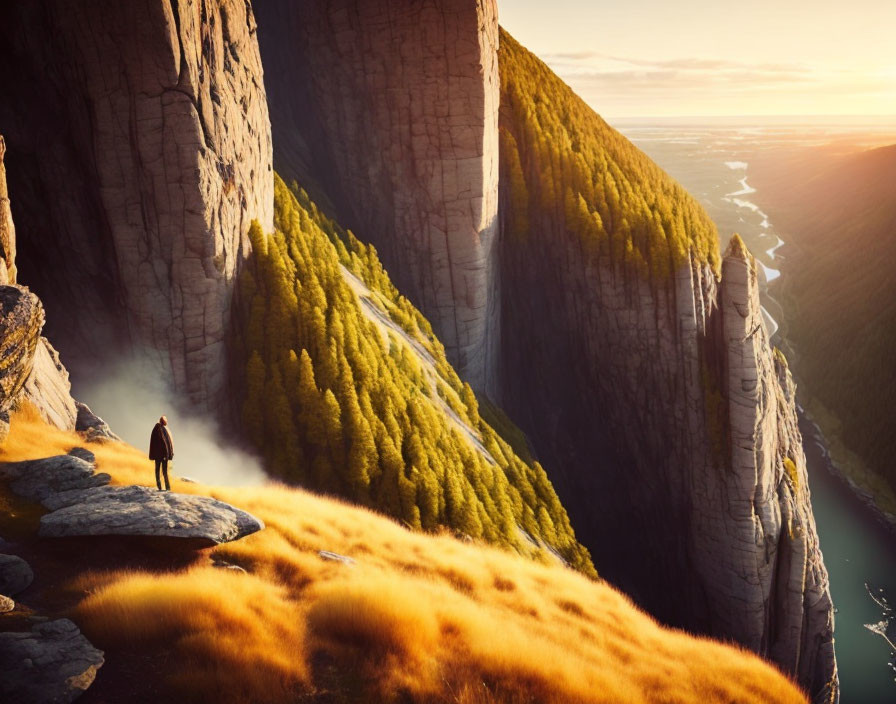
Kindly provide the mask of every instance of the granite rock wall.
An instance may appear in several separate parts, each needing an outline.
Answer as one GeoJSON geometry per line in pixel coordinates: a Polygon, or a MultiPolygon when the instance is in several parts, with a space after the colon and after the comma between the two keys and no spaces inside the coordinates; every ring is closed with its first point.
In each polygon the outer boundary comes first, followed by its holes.
{"type": "Polygon", "coordinates": [[[0,10],[0,129],[7,137],[9,179],[15,193],[20,271],[48,307],[48,333],[73,368],[86,374],[99,369],[110,354],[138,350],[154,357],[163,375],[196,404],[215,408],[225,395],[225,341],[234,276],[248,251],[248,228],[253,217],[271,230],[273,181],[270,130],[252,6],[240,0],[139,0],[135,2],[45,0],[31,3],[5,3],[0,10]]]}
{"type": "Polygon", "coordinates": [[[494,245],[497,231],[498,162],[498,29],[496,0],[445,0],[438,2],[370,0],[313,0],[299,4],[283,0],[261,0],[257,5],[267,86],[274,116],[276,160],[285,177],[296,177],[310,190],[322,187],[343,223],[376,246],[397,287],[425,312],[459,373],[476,388],[486,388],[493,374],[494,353],[498,335],[494,245]]]}
{"type": "Polygon", "coordinates": [[[580,242],[556,231],[553,223],[543,220],[532,225],[527,243],[502,242],[502,328],[515,342],[502,347],[499,366],[502,405],[529,435],[569,513],[578,538],[589,548],[601,574],[666,623],[740,643],[790,671],[819,703],[837,700],[837,678],[833,642],[833,607],[812,513],[802,440],[797,425],[794,386],[783,357],[770,346],[760,307],[754,259],[736,238],[725,254],[720,280],[707,265],[692,260],[666,281],[653,281],[610,260],[590,258],[580,242]]]}

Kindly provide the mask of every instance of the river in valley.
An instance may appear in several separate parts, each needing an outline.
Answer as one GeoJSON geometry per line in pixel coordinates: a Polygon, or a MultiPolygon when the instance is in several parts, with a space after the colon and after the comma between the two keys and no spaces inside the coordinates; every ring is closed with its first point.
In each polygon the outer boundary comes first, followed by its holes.
{"type": "MultiPolygon", "coordinates": [[[[835,641],[843,704],[894,704],[896,697],[896,674],[892,668],[893,648],[883,636],[867,628],[884,619],[884,607],[869,596],[866,583],[880,600],[889,597],[890,604],[896,603],[896,536],[884,528],[842,481],[832,473],[822,435],[804,416],[800,418],[807,458],[813,509],[836,610],[835,641]]],[[[863,129],[874,130],[860,125],[815,125],[811,127],[767,124],[761,126],[679,120],[662,124],[622,121],[613,125],[697,197],[718,226],[723,251],[731,234],[738,231],[761,267],[761,297],[769,332],[775,338],[778,332],[778,321],[786,321],[785,312],[774,297],[776,280],[781,276],[779,249],[788,237],[776,231],[772,218],[750,199],[756,192],[750,182],[749,157],[761,150],[797,145],[826,144],[834,140],[861,137],[863,129]]]]}

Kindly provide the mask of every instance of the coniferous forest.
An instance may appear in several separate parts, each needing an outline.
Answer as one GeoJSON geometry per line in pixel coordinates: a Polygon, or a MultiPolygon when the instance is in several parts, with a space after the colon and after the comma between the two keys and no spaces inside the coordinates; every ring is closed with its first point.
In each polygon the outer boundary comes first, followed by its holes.
{"type": "Polygon", "coordinates": [[[457,377],[426,320],[392,285],[375,252],[322,213],[295,183],[291,189],[278,177],[275,184],[275,232],[267,236],[256,223],[252,227],[253,260],[243,271],[236,294],[238,323],[234,349],[235,362],[245,368],[242,413],[246,434],[265,457],[266,465],[288,482],[351,499],[402,520],[410,527],[432,531],[444,527],[474,538],[528,552],[554,551],[583,572],[594,574],[587,550],[577,543],[566,514],[540,464],[522,460],[481,416],[475,393],[457,377]],[[374,307],[391,324],[379,325],[361,311],[363,305],[374,307]],[[364,303],[349,282],[353,279],[362,285],[364,303]]]}

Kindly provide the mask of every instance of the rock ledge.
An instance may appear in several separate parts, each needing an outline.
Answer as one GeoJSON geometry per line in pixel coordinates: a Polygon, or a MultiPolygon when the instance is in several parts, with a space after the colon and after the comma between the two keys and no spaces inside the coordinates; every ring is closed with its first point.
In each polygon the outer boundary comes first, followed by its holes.
{"type": "Polygon", "coordinates": [[[237,540],[264,528],[262,521],[247,513],[228,504],[208,497],[159,491],[143,486],[114,487],[106,486],[58,493],[43,501],[44,505],[54,510],[40,519],[39,535],[47,537],[94,536],[98,535],[147,536],[192,539],[212,545],[237,540]]]}
{"type": "Polygon", "coordinates": [[[159,491],[144,486],[109,486],[109,474],[95,472],[92,453],[75,447],[70,454],[23,462],[0,465],[0,478],[10,480],[13,491],[24,498],[39,502],[51,511],[40,518],[39,535],[45,537],[108,536],[140,536],[185,539],[200,548],[236,540],[263,529],[263,522],[249,513],[210,497],[159,491]]]}

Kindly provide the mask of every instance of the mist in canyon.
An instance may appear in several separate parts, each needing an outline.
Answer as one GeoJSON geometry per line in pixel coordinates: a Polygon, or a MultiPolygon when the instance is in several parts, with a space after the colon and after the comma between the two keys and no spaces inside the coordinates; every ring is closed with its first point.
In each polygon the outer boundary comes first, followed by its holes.
{"type": "MultiPolygon", "coordinates": [[[[175,392],[149,360],[141,356],[132,356],[110,364],[103,378],[79,390],[79,398],[108,423],[116,434],[135,447],[148,449],[150,434],[154,425],[163,414],[167,417],[175,448],[175,457],[169,468],[171,475],[213,485],[234,486],[256,486],[264,483],[267,477],[258,459],[225,436],[216,420],[199,410],[193,409],[181,395],[175,392]]],[[[147,477],[153,476],[153,465],[147,458],[147,477]]]]}

